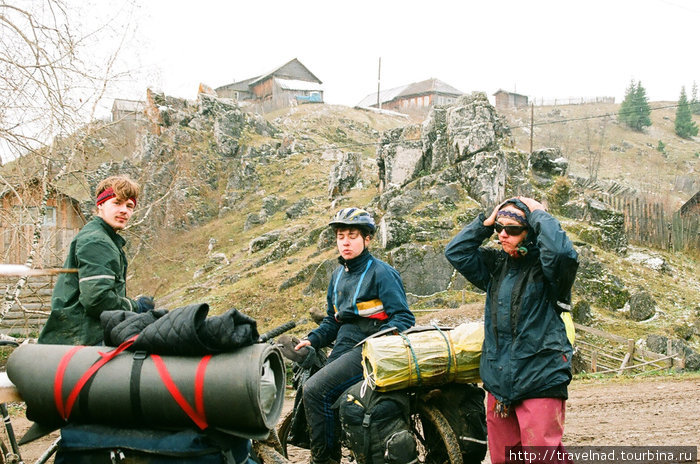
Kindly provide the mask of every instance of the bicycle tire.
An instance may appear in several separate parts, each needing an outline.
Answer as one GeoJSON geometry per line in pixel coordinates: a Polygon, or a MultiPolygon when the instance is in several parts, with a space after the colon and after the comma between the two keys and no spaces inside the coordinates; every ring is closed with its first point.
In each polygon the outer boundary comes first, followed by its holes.
{"type": "Polygon", "coordinates": [[[274,448],[269,445],[265,443],[254,441],[253,444],[253,450],[256,456],[261,462],[261,464],[291,464],[287,457],[280,454],[274,448]]]}
{"type": "Polygon", "coordinates": [[[290,410],[284,418],[280,424],[277,430],[279,441],[281,445],[282,453],[286,459],[288,458],[287,447],[287,442],[289,433],[291,429],[292,422],[294,414],[294,410],[290,410]]]}
{"type": "Polygon", "coordinates": [[[420,402],[417,406],[418,417],[414,422],[414,434],[418,440],[423,446],[423,462],[426,464],[464,464],[458,439],[443,414],[435,407],[431,405],[420,402]]]}

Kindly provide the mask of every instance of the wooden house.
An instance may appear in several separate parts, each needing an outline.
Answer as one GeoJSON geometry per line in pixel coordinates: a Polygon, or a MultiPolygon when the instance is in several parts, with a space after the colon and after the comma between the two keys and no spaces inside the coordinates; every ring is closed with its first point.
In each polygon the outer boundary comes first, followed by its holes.
{"type": "Polygon", "coordinates": [[[123,99],[115,99],[112,107],[111,114],[112,122],[124,120],[140,120],[145,119],[145,110],[146,104],[144,101],[140,101],[123,99]]]}
{"type": "Polygon", "coordinates": [[[426,114],[430,108],[436,105],[444,105],[453,103],[463,92],[436,78],[426,80],[382,91],[381,90],[377,99],[377,92],[368,95],[355,106],[362,107],[369,107],[385,109],[405,113],[426,114]]]}
{"type": "Polygon", "coordinates": [[[273,109],[291,106],[301,103],[310,102],[323,102],[323,93],[322,82],[296,58],[265,74],[222,86],[215,89],[218,96],[234,99],[243,104],[253,104],[262,106],[263,110],[268,111],[273,109]]]}
{"type": "Polygon", "coordinates": [[[700,217],[700,191],[699,191],[685,203],[680,207],[679,212],[680,217],[693,217],[697,218],[700,217]]]}
{"type": "MultiPolygon", "coordinates": [[[[0,250],[4,263],[21,264],[26,261],[34,236],[34,226],[36,222],[42,197],[39,180],[34,179],[22,185],[0,192],[0,250]]],[[[34,267],[62,267],[70,243],[79,230],[85,225],[86,219],[81,210],[78,200],[53,188],[49,196],[45,213],[41,223],[42,230],[39,252],[34,258],[34,267]]]]}
{"type": "Polygon", "coordinates": [[[499,90],[492,95],[495,97],[495,106],[497,109],[501,109],[519,107],[526,107],[530,104],[527,96],[499,89],[499,90]]]}
{"type": "MultiPolygon", "coordinates": [[[[42,195],[40,182],[36,179],[0,192],[0,248],[4,264],[25,264],[34,237],[34,229],[39,212],[42,195]]],[[[33,268],[45,268],[62,267],[72,239],[85,224],[86,219],[81,210],[79,201],[71,196],[56,189],[51,189],[47,203],[45,214],[41,220],[41,239],[32,264],[33,268]]],[[[25,336],[36,336],[46,320],[51,307],[51,297],[56,278],[56,275],[30,276],[24,284],[19,296],[0,323],[0,332],[7,334],[25,336]]],[[[7,298],[6,291],[14,298],[15,287],[20,277],[0,276],[0,297],[7,298]]]]}

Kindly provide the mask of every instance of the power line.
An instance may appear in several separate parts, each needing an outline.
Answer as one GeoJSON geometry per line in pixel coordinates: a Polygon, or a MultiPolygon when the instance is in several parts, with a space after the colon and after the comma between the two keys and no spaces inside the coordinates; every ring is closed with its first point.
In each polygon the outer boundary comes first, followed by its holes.
{"type": "MultiPolygon", "coordinates": [[[[622,114],[623,115],[635,113],[639,110],[636,108],[625,112],[609,113],[598,115],[588,116],[577,118],[564,119],[552,121],[543,122],[539,123],[534,123],[533,126],[541,126],[576,121],[595,119],[600,119],[615,116],[622,114]]],[[[670,105],[648,109],[651,111],[663,109],[674,108],[680,106],[677,104],[673,104],[675,105],[670,105]]],[[[530,124],[526,125],[514,126],[509,126],[508,129],[514,129],[530,127],[530,124]]]]}

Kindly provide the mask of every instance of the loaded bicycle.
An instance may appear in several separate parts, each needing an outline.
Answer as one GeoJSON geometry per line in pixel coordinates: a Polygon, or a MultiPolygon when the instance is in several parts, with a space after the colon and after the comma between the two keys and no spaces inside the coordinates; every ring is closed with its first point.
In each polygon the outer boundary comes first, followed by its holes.
{"type": "MultiPolygon", "coordinates": [[[[426,464],[461,464],[480,463],[486,454],[486,435],[484,401],[484,391],[475,384],[446,383],[439,385],[404,388],[376,395],[374,400],[360,406],[358,399],[362,390],[371,389],[366,380],[343,393],[337,404],[340,413],[343,444],[360,464],[395,462],[418,462],[426,464]],[[401,436],[401,427],[390,424],[386,417],[404,409],[406,429],[409,436],[401,436]],[[390,436],[379,444],[368,435],[383,433],[390,436]],[[377,406],[374,420],[381,421],[375,428],[372,424],[372,408],[377,406]],[[391,404],[387,407],[377,407],[382,402],[391,404]],[[414,454],[410,447],[415,445],[417,449],[414,454]],[[415,460],[408,461],[413,455],[417,456],[415,460]]],[[[311,376],[325,365],[327,357],[323,351],[319,351],[314,362],[293,363],[293,388],[296,392],[294,407],[282,420],[277,430],[284,456],[288,456],[293,447],[309,449],[309,439],[302,398],[303,385],[311,376]]],[[[297,339],[284,336],[279,339],[283,354],[291,354],[297,339]]],[[[437,330],[434,328],[419,328],[412,331],[437,330]]],[[[290,355],[290,359],[299,359],[290,355]]]]}

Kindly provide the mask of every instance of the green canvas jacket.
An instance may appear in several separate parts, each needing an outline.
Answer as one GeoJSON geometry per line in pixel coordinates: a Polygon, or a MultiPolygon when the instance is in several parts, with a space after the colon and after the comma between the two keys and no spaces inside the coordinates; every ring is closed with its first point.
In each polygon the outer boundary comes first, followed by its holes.
{"type": "Polygon", "coordinates": [[[119,235],[100,217],[95,216],[76,236],[71,243],[68,255],[63,268],[77,268],[79,273],[63,273],[59,275],[53,291],[50,316],[39,337],[38,342],[48,344],[94,345],[99,343],[104,339],[99,317],[102,311],[115,310],[137,311],[138,306],[136,301],[126,297],[127,258],[123,250],[126,240],[119,235]]]}

